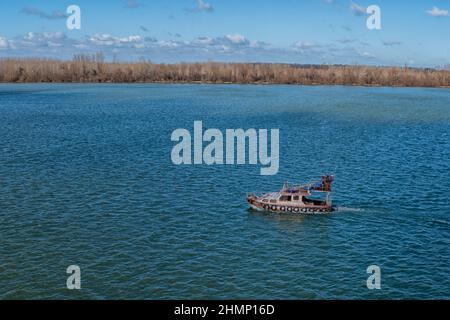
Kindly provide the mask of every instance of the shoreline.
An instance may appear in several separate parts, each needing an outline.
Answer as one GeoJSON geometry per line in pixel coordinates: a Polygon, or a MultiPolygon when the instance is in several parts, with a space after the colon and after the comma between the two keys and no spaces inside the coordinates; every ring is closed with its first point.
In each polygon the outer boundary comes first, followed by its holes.
{"type": "Polygon", "coordinates": [[[384,67],[357,65],[307,65],[264,63],[222,63],[214,62],[192,63],[158,64],[144,61],[140,62],[126,63],[104,62],[101,56],[76,56],[73,60],[67,61],[36,59],[0,59],[0,83],[102,83],[175,84],[218,84],[225,85],[229,84],[240,85],[248,84],[257,85],[288,85],[311,86],[338,86],[420,88],[439,88],[446,89],[450,88],[450,70],[430,69],[422,69],[407,67],[384,67]]]}
{"type": "Polygon", "coordinates": [[[42,81],[40,82],[0,82],[0,85],[5,85],[9,84],[22,85],[52,84],[83,85],[143,85],[147,84],[172,85],[216,85],[231,86],[235,85],[242,86],[287,86],[310,87],[333,87],[376,88],[409,89],[450,89],[450,85],[446,86],[413,86],[391,85],[390,86],[384,85],[343,84],[324,84],[320,83],[316,84],[278,83],[263,83],[259,82],[251,83],[218,82],[195,82],[197,81],[187,82],[156,81],[138,82],[95,82],[91,81],[81,82],[62,82],[48,81],[46,82],[42,81]]]}

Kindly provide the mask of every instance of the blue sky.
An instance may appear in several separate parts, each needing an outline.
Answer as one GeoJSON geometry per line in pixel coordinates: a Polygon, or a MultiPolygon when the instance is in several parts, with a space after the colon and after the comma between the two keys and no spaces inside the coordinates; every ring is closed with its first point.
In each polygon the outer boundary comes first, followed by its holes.
{"type": "Polygon", "coordinates": [[[126,61],[144,58],[157,62],[201,61],[272,62],[388,65],[439,66],[450,64],[450,0],[418,0],[414,1],[392,0],[245,0],[117,0],[101,1],[73,0],[69,1],[53,0],[18,0],[2,2],[0,12],[0,57],[55,57],[68,60],[76,53],[88,53],[103,52],[108,60],[114,59],[126,61]],[[369,5],[378,5],[381,9],[382,30],[370,30],[365,26],[368,15],[360,12],[369,5]],[[67,30],[65,12],[72,3],[81,7],[81,30],[67,30]]]}

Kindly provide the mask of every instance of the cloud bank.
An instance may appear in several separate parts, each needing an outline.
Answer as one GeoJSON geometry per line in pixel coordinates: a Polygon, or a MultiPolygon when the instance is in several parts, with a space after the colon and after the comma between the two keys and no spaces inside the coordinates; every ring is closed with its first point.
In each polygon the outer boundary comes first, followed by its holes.
{"type": "Polygon", "coordinates": [[[62,59],[70,59],[76,54],[84,53],[89,54],[102,52],[110,61],[118,57],[120,61],[135,61],[143,58],[151,61],[169,63],[180,62],[207,61],[211,60],[226,62],[269,62],[315,64],[350,64],[354,63],[367,64],[381,63],[373,54],[369,53],[370,45],[356,39],[337,41],[330,43],[317,43],[306,41],[297,41],[285,47],[280,47],[261,41],[250,39],[239,33],[233,33],[216,37],[202,36],[187,40],[182,39],[180,35],[172,35],[167,39],[159,39],[149,36],[136,34],[120,36],[100,33],[73,39],[62,32],[29,32],[23,35],[12,38],[0,37],[0,57],[24,57],[28,56],[62,59]]]}
{"type": "Polygon", "coordinates": [[[428,15],[436,17],[447,17],[449,15],[449,11],[447,10],[439,9],[439,8],[435,6],[431,9],[426,11],[428,14],[428,15]]]}

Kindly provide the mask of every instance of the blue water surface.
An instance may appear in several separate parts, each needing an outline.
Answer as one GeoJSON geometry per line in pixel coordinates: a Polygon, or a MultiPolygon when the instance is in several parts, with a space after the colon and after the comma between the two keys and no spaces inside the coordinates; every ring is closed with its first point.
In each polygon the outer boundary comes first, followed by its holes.
{"type": "Polygon", "coordinates": [[[450,286],[450,177],[450,93],[445,89],[272,86],[235,85],[178,85],[134,84],[70,85],[50,84],[14,85],[0,85],[0,298],[8,299],[423,299],[449,298],[450,286]],[[260,166],[206,165],[176,166],[171,162],[171,133],[179,127],[193,131],[194,120],[202,120],[204,128],[280,129],[280,170],[277,176],[260,176],[260,166]],[[326,173],[335,174],[334,199],[339,211],[327,216],[300,216],[250,212],[244,199],[247,192],[277,191],[284,181],[307,182],[326,173]],[[66,267],[77,264],[82,270],[82,290],[66,289],[66,267]],[[368,290],[366,268],[377,264],[381,269],[381,290],[368,290]]]}

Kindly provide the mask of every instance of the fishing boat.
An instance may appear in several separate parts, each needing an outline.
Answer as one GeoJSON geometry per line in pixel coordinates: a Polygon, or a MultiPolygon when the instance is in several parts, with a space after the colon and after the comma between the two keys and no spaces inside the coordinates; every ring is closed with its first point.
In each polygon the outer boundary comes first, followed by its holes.
{"type": "Polygon", "coordinates": [[[247,194],[247,201],[252,209],[260,211],[264,211],[280,213],[311,214],[327,214],[333,211],[332,201],[330,196],[331,192],[331,187],[335,177],[327,175],[322,177],[321,181],[313,182],[308,184],[290,187],[289,183],[285,182],[282,189],[278,192],[264,194],[260,196],[253,194],[247,194]]]}

